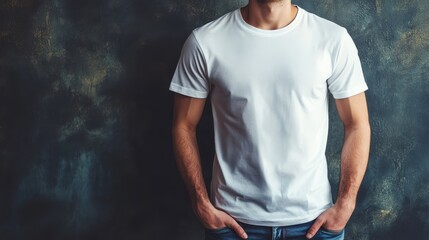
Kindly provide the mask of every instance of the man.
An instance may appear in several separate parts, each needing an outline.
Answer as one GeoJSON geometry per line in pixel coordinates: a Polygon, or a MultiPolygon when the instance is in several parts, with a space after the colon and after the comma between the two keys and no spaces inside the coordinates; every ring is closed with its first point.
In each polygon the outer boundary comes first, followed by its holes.
{"type": "Polygon", "coordinates": [[[370,143],[370,128],[364,91],[368,89],[363,73],[356,46],[345,28],[309,12],[288,0],[250,0],[246,6],[230,12],[192,31],[183,46],[181,55],[169,89],[175,92],[174,116],[172,134],[176,162],[191,197],[194,211],[204,227],[207,239],[343,239],[345,227],[355,208],[357,193],[366,170],[370,143]],[[342,148],[340,181],[336,202],[332,201],[331,189],[328,177],[325,153],[328,131],[328,92],[334,97],[337,110],[344,125],[344,143],[342,148]],[[196,137],[196,128],[209,93],[211,97],[215,136],[215,152],[212,177],[209,196],[203,179],[196,137]]]}

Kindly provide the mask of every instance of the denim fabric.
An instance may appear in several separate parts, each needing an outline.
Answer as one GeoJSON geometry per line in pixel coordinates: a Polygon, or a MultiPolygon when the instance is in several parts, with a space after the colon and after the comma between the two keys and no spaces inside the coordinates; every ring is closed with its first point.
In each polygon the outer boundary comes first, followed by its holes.
{"type": "MultiPolygon", "coordinates": [[[[237,221],[243,228],[246,232],[248,236],[248,240],[304,240],[308,239],[305,236],[309,228],[311,227],[315,220],[305,223],[288,226],[279,226],[275,227],[261,226],[253,225],[237,221]]],[[[234,232],[234,230],[228,227],[217,229],[209,229],[205,228],[205,240],[238,240],[242,239],[234,232]]],[[[344,228],[342,231],[336,232],[322,228],[320,228],[316,235],[311,239],[324,240],[344,240],[345,230],[344,228]]]]}

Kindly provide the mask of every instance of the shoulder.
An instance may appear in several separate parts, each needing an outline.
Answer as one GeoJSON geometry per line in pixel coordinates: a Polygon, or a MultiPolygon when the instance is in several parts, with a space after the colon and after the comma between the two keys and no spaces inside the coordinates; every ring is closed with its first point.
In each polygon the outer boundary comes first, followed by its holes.
{"type": "Polygon", "coordinates": [[[231,24],[232,21],[234,17],[235,12],[239,9],[235,9],[220,16],[215,19],[208,22],[201,26],[197,27],[193,29],[192,33],[196,38],[198,40],[202,39],[206,39],[221,33],[225,32],[231,24]]]}
{"type": "Polygon", "coordinates": [[[314,13],[310,12],[307,11],[306,13],[309,23],[312,24],[317,27],[324,31],[326,31],[332,34],[343,34],[343,33],[346,29],[345,27],[337,23],[332,20],[326,18],[314,13]]]}
{"type": "Polygon", "coordinates": [[[317,33],[317,37],[321,40],[327,41],[325,43],[330,43],[338,46],[348,34],[347,28],[333,21],[326,18],[320,16],[314,13],[305,10],[305,16],[306,24],[310,31],[317,33]]]}

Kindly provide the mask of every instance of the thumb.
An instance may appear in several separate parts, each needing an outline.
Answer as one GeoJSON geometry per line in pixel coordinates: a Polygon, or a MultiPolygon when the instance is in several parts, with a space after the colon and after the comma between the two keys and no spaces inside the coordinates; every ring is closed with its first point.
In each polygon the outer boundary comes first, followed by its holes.
{"type": "Polygon", "coordinates": [[[306,238],[310,239],[315,235],[322,225],[323,225],[324,221],[318,218],[317,218],[315,222],[313,224],[309,229],[306,235],[306,238]]]}
{"type": "Polygon", "coordinates": [[[231,217],[227,224],[230,228],[231,228],[243,239],[247,239],[248,237],[246,233],[242,227],[231,217]]]}

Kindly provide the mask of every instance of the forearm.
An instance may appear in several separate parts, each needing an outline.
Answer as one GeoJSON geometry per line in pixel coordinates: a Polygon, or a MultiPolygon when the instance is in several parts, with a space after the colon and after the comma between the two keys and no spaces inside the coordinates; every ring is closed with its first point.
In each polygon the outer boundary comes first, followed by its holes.
{"type": "Polygon", "coordinates": [[[344,142],[341,157],[341,169],[339,186],[336,203],[345,207],[352,208],[354,209],[359,188],[364,176],[367,166],[369,156],[370,140],[371,131],[369,124],[363,124],[356,126],[346,126],[344,129],[344,142]]]}
{"type": "Polygon", "coordinates": [[[210,202],[207,192],[203,177],[201,164],[197,141],[196,134],[195,130],[190,129],[185,127],[175,127],[172,132],[174,153],[176,161],[177,166],[186,186],[193,204],[206,204],[210,202]]]}

